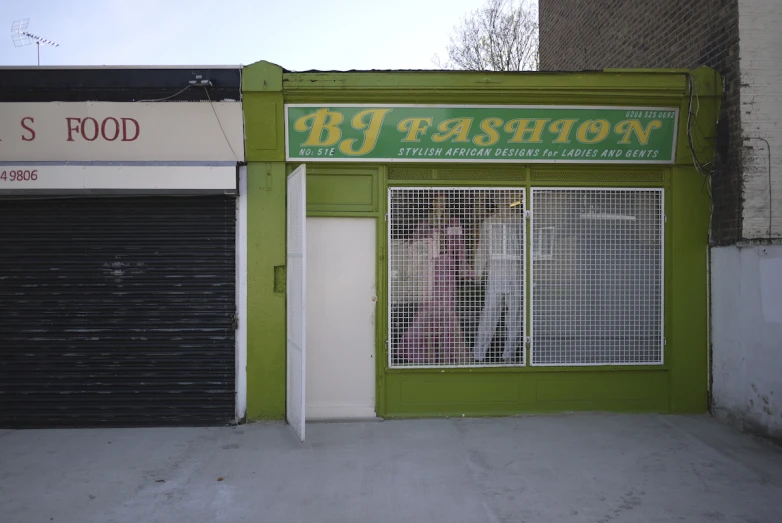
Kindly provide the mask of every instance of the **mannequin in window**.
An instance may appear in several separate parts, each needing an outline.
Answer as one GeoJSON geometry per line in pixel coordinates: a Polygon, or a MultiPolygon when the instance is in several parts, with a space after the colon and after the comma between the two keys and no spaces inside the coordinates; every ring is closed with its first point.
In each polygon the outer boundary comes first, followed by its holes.
{"type": "Polygon", "coordinates": [[[524,238],[523,193],[505,193],[500,195],[496,211],[481,223],[478,248],[476,252],[474,277],[480,281],[486,274],[487,284],[484,305],[481,315],[473,351],[475,360],[480,362],[484,361],[488,349],[494,336],[504,303],[507,308],[505,320],[506,337],[502,357],[505,362],[512,360],[518,350],[523,328],[523,290],[524,238]]]}
{"type": "Polygon", "coordinates": [[[434,196],[432,217],[417,225],[410,239],[410,249],[416,251],[407,257],[417,265],[409,270],[415,274],[419,304],[414,318],[402,337],[400,344],[400,356],[408,363],[421,364],[454,363],[460,355],[465,354],[465,346],[457,311],[458,278],[466,276],[465,251],[463,231],[459,221],[448,212],[446,195],[441,193],[434,196]]]}

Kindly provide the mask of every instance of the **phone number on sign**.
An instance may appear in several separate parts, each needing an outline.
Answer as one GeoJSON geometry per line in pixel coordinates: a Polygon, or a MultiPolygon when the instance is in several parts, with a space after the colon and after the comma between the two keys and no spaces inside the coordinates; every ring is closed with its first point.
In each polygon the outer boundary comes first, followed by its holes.
{"type": "Polygon", "coordinates": [[[671,119],[675,118],[675,111],[626,111],[626,118],[657,118],[664,119],[666,118],[671,119]]]}
{"type": "Polygon", "coordinates": [[[36,181],[38,178],[38,169],[34,170],[15,170],[5,171],[7,170],[0,171],[0,181],[6,182],[23,181],[36,181]]]}

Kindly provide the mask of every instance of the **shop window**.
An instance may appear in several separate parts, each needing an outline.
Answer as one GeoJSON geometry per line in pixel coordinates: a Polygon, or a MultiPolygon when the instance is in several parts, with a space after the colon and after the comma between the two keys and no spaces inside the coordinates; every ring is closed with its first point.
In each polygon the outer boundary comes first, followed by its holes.
{"type": "Polygon", "coordinates": [[[531,365],[604,365],[659,364],[663,362],[663,191],[659,189],[546,189],[532,189],[532,245],[543,247],[554,230],[558,239],[551,243],[550,258],[533,256],[531,275],[531,365]]]}
{"type": "Polygon", "coordinates": [[[390,188],[389,196],[389,365],[393,367],[524,366],[525,307],[525,197],[522,189],[488,189],[390,188]]]}

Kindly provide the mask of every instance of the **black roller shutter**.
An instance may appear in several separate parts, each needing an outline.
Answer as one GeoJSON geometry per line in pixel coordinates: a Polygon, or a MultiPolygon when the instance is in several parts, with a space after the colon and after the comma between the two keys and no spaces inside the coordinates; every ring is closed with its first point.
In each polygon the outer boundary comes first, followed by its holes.
{"type": "Polygon", "coordinates": [[[226,424],[234,419],[235,385],[235,198],[222,196],[121,197],[0,200],[0,426],[7,428],[226,424]]]}

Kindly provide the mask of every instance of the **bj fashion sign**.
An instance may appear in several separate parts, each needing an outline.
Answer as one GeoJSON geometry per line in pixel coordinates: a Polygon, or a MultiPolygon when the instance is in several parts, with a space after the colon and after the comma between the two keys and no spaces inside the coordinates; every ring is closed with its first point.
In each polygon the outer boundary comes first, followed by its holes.
{"type": "Polygon", "coordinates": [[[241,104],[228,102],[156,103],[68,102],[49,102],[45,103],[0,103],[0,162],[134,161],[243,161],[243,130],[241,104]]]}
{"type": "Polygon", "coordinates": [[[355,105],[328,106],[305,104],[293,104],[285,106],[287,159],[300,161],[483,162],[549,163],[608,163],[615,164],[650,163],[674,163],[678,108],[641,107],[533,106],[355,105]]]}

